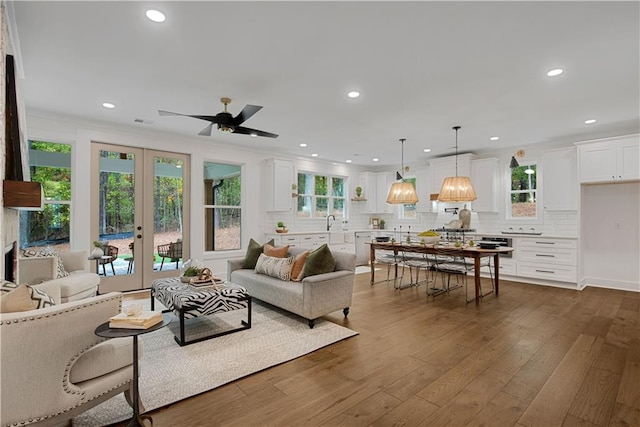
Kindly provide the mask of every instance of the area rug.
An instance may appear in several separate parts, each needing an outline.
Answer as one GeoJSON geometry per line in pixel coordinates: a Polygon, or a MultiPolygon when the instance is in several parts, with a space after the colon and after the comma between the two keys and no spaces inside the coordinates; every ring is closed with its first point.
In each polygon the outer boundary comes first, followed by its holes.
{"type": "MultiPolygon", "coordinates": [[[[357,266],[355,272],[355,274],[359,274],[370,273],[371,271],[371,270],[370,266],[357,266]]],[[[374,268],[375,271],[379,271],[381,269],[376,267],[377,268],[374,268]]]]}
{"type": "MultiPolygon", "coordinates": [[[[306,320],[268,305],[254,301],[252,312],[252,328],[236,333],[181,347],[174,341],[173,334],[180,328],[177,319],[166,327],[142,336],[144,344],[144,358],[140,361],[141,373],[139,380],[140,394],[146,410],[153,410],[206,391],[273,366],[286,362],[357,334],[357,332],[322,319],[317,320],[314,328],[310,330],[306,320]]],[[[72,426],[104,426],[130,418],[133,412],[121,394],[74,418],[72,426]]],[[[238,310],[217,316],[193,319],[187,330],[195,331],[186,338],[196,337],[198,333],[210,333],[212,328],[238,327],[241,319],[246,319],[246,310],[238,310]]]]}

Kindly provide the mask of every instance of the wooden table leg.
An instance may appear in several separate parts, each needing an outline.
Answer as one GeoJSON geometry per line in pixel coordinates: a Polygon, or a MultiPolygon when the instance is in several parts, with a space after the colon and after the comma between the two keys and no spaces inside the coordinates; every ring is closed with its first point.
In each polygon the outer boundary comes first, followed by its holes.
{"type": "Polygon", "coordinates": [[[374,262],[375,258],[375,250],[373,244],[370,244],[370,266],[371,270],[370,279],[370,284],[372,285],[374,284],[375,274],[374,262]]]}
{"type": "Polygon", "coordinates": [[[479,305],[480,295],[480,257],[481,256],[477,255],[474,258],[474,270],[475,276],[474,274],[475,290],[475,299],[476,305],[479,305]]]}
{"type": "Polygon", "coordinates": [[[498,296],[499,292],[499,255],[497,252],[494,256],[494,267],[495,287],[495,295],[498,296]]]}

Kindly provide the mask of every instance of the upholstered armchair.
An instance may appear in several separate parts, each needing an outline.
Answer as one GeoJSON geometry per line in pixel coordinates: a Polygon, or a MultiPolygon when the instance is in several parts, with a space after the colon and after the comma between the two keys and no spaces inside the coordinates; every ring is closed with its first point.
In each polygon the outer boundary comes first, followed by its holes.
{"type": "Polygon", "coordinates": [[[162,258],[160,269],[161,271],[166,258],[170,259],[171,262],[176,262],[176,269],[178,269],[179,261],[182,257],[182,241],[179,241],[157,246],[158,251],[158,255],[162,258]]]}
{"type": "MultiPolygon", "coordinates": [[[[25,425],[68,425],[71,418],[121,392],[125,392],[125,396],[130,403],[133,370],[132,363],[132,338],[103,339],[94,334],[96,327],[120,312],[122,296],[119,292],[103,295],[29,311],[0,314],[0,367],[1,371],[0,398],[1,407],[0,420],[2,426],[25,425]]],[[[57,299],[56,285],[44,284],[39,287],[57,299]]]]}

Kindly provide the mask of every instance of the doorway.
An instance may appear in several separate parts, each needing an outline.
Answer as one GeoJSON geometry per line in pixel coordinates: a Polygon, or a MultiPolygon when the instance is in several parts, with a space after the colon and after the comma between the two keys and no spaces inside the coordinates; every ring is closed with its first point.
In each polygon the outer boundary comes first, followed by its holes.
{"type": "Polygon", "coordinates": [[[115,291],[130,291],[150,288],[154,279],[176,276],[184,261],[189,259],[189,156],[184,154],[94,142],[92,146],[92,173],[91,228],[93,245],[102,250],[104,256],[91,260],[92,267],[101,277],[99,293],[115,291]]]}

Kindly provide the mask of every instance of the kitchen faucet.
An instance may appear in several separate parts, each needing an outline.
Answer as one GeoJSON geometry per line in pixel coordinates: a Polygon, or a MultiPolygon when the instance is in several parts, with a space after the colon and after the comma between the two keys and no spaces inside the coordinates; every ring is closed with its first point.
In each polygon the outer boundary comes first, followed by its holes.
{"type": "Polygon", "coordinates": [[[327,231],[330,231],[331,223],[330,224],[330,219],[331,217],[334,221],[336,219],[334,215],[330,214],[332,215],[327,215],[327,231]]]}

